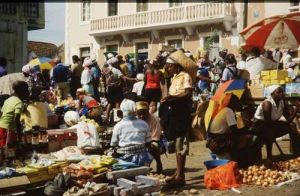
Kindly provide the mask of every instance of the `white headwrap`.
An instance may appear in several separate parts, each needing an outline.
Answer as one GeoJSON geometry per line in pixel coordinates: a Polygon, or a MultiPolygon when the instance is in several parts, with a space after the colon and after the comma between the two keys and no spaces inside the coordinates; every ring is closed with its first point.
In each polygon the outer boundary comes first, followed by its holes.
{"type": "Polygon", "coordinates": [[[136,107],[135,102],[131,100],[127,99],[124,99],[121,103],[120,108],[123,113],[123,115],[124,117],[129,116],[133,116],[135,115],[136,107]]]}
{"type": "Polygon", "coordinates": [[[107,59],[109,59],[115,56],[111,53],[108,53],[107,55],[107,59]]]}
{"type": "Polygon", "coordinates": [[[31,71],[31,66],[28,64],[24,65],[22,68],[22,72],[27,73],[29,74],[31,71]]]}
{"type": "Polygon", "coordinates": [[[93,60],[88,57],[87,56],[84,60],[83,65],[83,67],[87,67],[91,65],[92,65],[93,62],[91,61],[93,60]]]}
{"type": "Polygon", "coordinates": [[[268,87],[267,90],[269,95],[271,95],[276,89],[282,87],[279,85],[272,85],[268,87]]]}
{"type": "Polygon", "coordinates": [[[144,74],[140,73],[138,73],[136,77],[139,81],[143,81],[144,79],[144,74]]]}
{"type": "Polygon", "coordinates": [[[112,65],[118,62],[119,61],[117,57],[114,57],[110,58],[107,62],[107,64],[112,65]]]}
{"type": "Polygon", "coordinates": [[[80,121],[80,117],[78,113],[79,112],[73,111],[70,111],[66,112],[64,116],[64,120],[67,125],[72,126],[76,124],[80,121]]]}

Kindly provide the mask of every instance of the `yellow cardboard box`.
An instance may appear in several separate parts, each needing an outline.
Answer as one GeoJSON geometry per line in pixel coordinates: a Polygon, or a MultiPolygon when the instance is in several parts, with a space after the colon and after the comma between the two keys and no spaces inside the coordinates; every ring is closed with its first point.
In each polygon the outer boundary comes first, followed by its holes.
{"type": "Polygon", "coordinates": [[[263,79],[262,84],[266,86],[271,84],[271,81],[269,80],[264,80],[263,79]]]}
{"type": "Polygon", "coordinates": [[[270,71],[266,70],[265,71],[261,71],[260,75],[262,76],[266,76],[270,75],[270,71]]]}
{"type": "Polygon", "coordinates": [[[292,79],[288,77],[286,77],[285,80],[286,83],[292,83],[292,79]]]}
{"type": "Polygon", "coordinates": [[[262,80],[270,80],[272,78],[268,75],[264,76],[262,76],[262,80]]]}
{"type": "Polygon", "coordinates": [[[270,79],[273,80],[284,80],[287,76],[288,78],[288,72],[285,70],[271,70],[270,73],[270,79]]]}

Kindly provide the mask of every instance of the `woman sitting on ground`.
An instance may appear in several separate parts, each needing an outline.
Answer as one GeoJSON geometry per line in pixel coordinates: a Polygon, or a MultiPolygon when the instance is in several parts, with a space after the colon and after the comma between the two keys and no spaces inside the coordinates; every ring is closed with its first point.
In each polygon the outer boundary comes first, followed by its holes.
{"type": "Polygon", "coordinates": [[[278,85],[273,85],[268,87],[268,91],[271,95],[259,105],[256,111],[255,116],[254,130],[258,131],[258,133],[262,134],[262,138],[264,143],[266,143],[267,153],[267,157],[269,160],[272,159],[272,144],[276,138],[280,137],[288,133],[290,136],[294,154],[300,154],[300,140],[295,125],[291,124],[294,118],[299,110],[299,101],[296,108],[294,108],[293,112],[290,112],[288,107],[285,104],[283,100],[283,89],[278,85]]]}
{"type": "MultiPolygon", "coordinates": [[[[252,142],[252,137],[247,130],[237,128],[237,123],[235,113],[239,106],[239,100],[237,96],[232,94],[228,94],[223,98],[229,101],[227,106],[221,109],[212,120],[208,130],[208,137],[206,146],[214,153],[220,158],[231,160],[235,160],[239,162],[242,167],[248,165],[251,160],[246,160],[248,156],[245,154],[247,151],[247,147],[249,147],[252,142]],[[243,163],[240,162],[242,159],[243,163]]],[[[250,147],[253,149],[255,147],[250,147]]]]}
{"type": "Polygon", "coordinates": [[[78,111],[81,116],[83,115],[90,118],[101,118],[102,110],[102,108],[100,104],[92,97],[87,95],[85,90],[82,88],[78,88],[80,89],[77,89],[76,93],[78,101],[77,108],[78,111]]]}
{"type": "Polygon", "coordinates": [[[151,135],[149,127],[146,122],[135,117],[135,102],[127,99],[124,99],[121,104],[120,107],[123,114],[123,119],[114,126],[113,133],[111,141],[111,145],[114,149],[118,157],[119,158],[125,161],[131,162],[137,165],[141,166],[150,165],[152,158],[148,151],[147,151],[146,147],[151,140],[151,135]]]}
{"type": "Polygon", "coordinates": [[[149,112],[149,107],[148,103],[143,101],[140,101],[136,103],[137,117],[140,119],[144,120],[148,125],[150,129],[151,133],[151,138],[152,140],[148,148],[150,150],[149,151],[156,161],[157,167],[156,173],[157,172],[159,175],[162,171],[162,164],[160,156],[161,155],[160,140],[162,130],[161,127],[159,119],[155,116],[149,112]]]}

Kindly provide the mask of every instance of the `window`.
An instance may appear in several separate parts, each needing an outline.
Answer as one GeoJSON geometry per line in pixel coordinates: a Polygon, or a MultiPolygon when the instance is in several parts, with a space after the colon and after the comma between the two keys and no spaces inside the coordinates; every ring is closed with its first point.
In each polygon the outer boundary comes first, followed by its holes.
{"type": "Polygon", "coordinates": [[[182,5],[183,1],[181,0],[169,0],[169,7],[177,7],[182,5]]]}
{"type": "Polygon", "coordinates": [[[118,53],[118,45],[116,44],[114,45],[107,45],[106,48],[106,52],[111,52],[118,53]]]}
{"type": "Polygon", "coordinates": [[[108,0],[108,16],[113,16],[118,15],[118,0],[108,0]]]}
{"type": "Polygon", "coordinates": [[[81,20],[82,22],[89,21],[90,19],[90,6],[91,0],[83,0],[82,5],[81,16],[81,20]]]}
{"type": "Polygon", "coordinates": [[[80,57],[83,59],[87,57],[90,57],[90,48],[88,47],[83,47],[85,48],[80,48],[80,57]]]}
{"type": "Polygon", "coordinates": [[[137,10],[135,11],[139,12],[148,11],[148,5],[149,1],[147,0],[137,0],[136,3],[137,1],[136,6],[137,10]]]}
{"type": "Polygon", "coordinates": [[[168,45],[173,47],[177,49],[180,48],[182,48],[182,40],[180,39],[175,39],[173,40],[168,40],[168,45]]]}
{"type": "Polygon", "coordinates": [[[299,11],[299,7],[300,9],[299,4],[299,0],[290,0],[290,6],[289,10],[292,12],[299,11]]]}

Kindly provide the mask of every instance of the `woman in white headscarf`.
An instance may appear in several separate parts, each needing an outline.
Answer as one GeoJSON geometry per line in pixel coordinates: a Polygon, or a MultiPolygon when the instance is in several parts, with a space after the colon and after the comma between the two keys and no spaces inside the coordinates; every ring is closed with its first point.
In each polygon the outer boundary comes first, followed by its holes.
{"type": "Polygon", "coordinates": [[[275,140],[277,138],[289,133],[293,147],[294,153],[299,155],[300,151],[300,143],[299,136],[295,127],[292,123],[293,120],[299,110],[299,104],[295,108],[290,108],[285,105],[283,98],[284,93],[282,88],[278,85],[273,85],[268,87],[268,93],[270,94],[267,99],[262,102],[258,107],[255,114],[255,119],[254,130],[255,130],[262,134],[262,138],[264,143],[266,143],[267,151],[267,158],[270,159],[272,158],[272,144],[275,140]]]}
{"type": "Polygon", "coordinates": [[[90,123],[87,123],[83,121],[80,121],[80,118],[78,112],[74,111],[69,111],[65,113],[64,118],[65,122],[69,127],[70,125],[70,129],[76,129],[77,131],[77,145],[79,148],[83,148],[87,146],[94,147],[99,147],[99,137],[96,126],[90,123]]]}
{"type": "Polygon", "coordinates": [[[86,92],[92,96],[94,96],[94,92],[93,83],[93,79],[91,71],[89,67],[92,63],[92,60],[88,57],[84,59],[83,65],[84,69],[81,76],[81,81],[82,87],[85,91],[86,92]]]}

